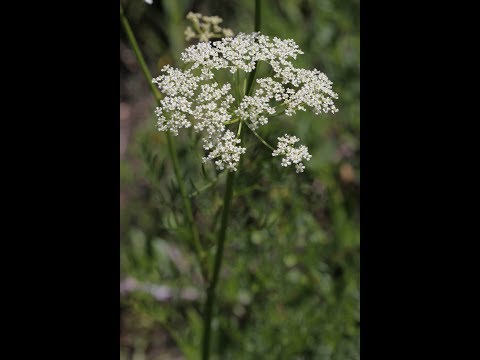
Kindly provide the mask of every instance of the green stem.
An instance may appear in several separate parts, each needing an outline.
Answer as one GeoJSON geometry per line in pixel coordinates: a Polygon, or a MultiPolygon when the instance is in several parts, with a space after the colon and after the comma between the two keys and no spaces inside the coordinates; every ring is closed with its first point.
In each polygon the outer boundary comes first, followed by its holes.
{"type": "MultiPolygon", "coordinates": [[[[195,223],[191,206],[179,168],[177,153],[176,153],[174,141],[170,133],[166,132],[166,136],[168,145],[169,153],[181,195],[186,216],[192,239],[195,252],[199,260],[204,278],[208,278],[208,271],[206,255],[202,248],[200,241],[199,233],[195,223]]],[[[132,46],[136,58],[146,80],[149,85],[158,105],[161,106],[162,95],[152,82],[152,76],[147,66],[140,48],[124,12],[122,5],[120,3],[120,16],[122,25],[132,46]]]]}
{"type": "MultiPolygon", "coordinates": [[[[255,0],[255,21],[254,30],[255,32],[259,32],[261,27],[261,0],[255,0]]],[[[251,72],[249,77],[248,79],[248,83],[246,93],[248,95],[250,95],[257,70],[259,64],[256,61],[255,65],[255,69],[251,72]]]]}
{"type": "MultiPolygon", "coordinates": [[[[224,204],[222,214],[220,232],[219,232],[212,276],[207,289],[207,297],[204,314],[204,324],[202,340],[202,360],[209,360],[210,352],[211,325],[213,313],[213,308],[215,300],[215,291],[220,271],[223,255],[224,245],[226,238],[226,233],[231,203],[234,191],[235,172],[229,172],[227,176],[226,187],[224,198],[224,204]]],[[[255,0],[255,31],[260,31],[260,8],[261,0],[255,0]]],[[[250,75],[247,86],[244,90],[244,94],[250,94],[257,69],[257,62],[255,68],[250,75]]],[[[241,140],[240,146],[244,143],[245,132],[242,133],[242,126],[243,122],[240,121],[237,135],[241,140]]],[[[243,162],[243,157],[241,157],[237,172],[239,172],[243,162]]]]}
{"type": "MultiPolygon", "coordinates": [[[[236,172],[228,172],[226,183],[226,188],[224,196],[224,201],[222,213],[220,230],[218,235],[216,252],[214,262],[214,266],[211,279],[207,289],[207,297],[204,314],[204,325],[202,343],[202,360],[208,360],[210,352],[211,325],[213,313],[213,308],[215,300],[215,292],[222,263],[224,246],[226,238],[226,234],[230,210],[232,200],[234,191],[234,185],[236,172]]],[[[243,141],[242,126],[242,122],[240,122],[237,136],[243,141]]],[[[240,165],[238,171],[240,170],[240,165]]]]}
{"type": "Polygon", "coordinates": [[[254,29],[255,32],[259,32],[261,27],[261,0],[255,0],[255,22],[254,29]]]}
{"type": "Polygon", "coordinates": [[[226,191],[224,197],[224,205],[222,213],[221,226],[217,243],[217,250],[215,256],[215,260],[212,278],[207,290],[207,300],[205,305],[203,337],[202,342],[202,360],[209,360],[210,346],[211,325],[215,295],[215,290],[217,283],[223,256],[223,252],[226,236],[226,232],[231,201],[233,196],[235,172],[229,172],[226,184],[226,191]]]}
{"type": "Polygon", "coordinates": [[[192,198],[196,196],[202,192],[208,189],[217,183],[219,179],[219,176],[216,177],[216,178],[208,183],[204,186],[197,190],[193,192],[188,195],[189,198],[192,198]]]}
{"type": "Polygon", "coordinates": [[[239,121],[241,119],[235,119],[222,123],[225,125],[227,125],[235,123],[239,121]]]}
{"type": "Polygon", "coordinates": [[[132,47],[137,60],[140,67],[149,85],[151,90],[154,95],[157,102],[161,100],[162,96],[161,94],[152,81],[152,77],[149,71],[141,51],[128,21],[124,13],[122,5],[120,3],[120,14],[121,22],[132,47]]]}
{"type": "Polygon", "coordinates": [[[245,93],[246,95],[250,95],[252,91],[253,87],[253,84],[256,76],[258,65],[259,67],[259,61],[255,62],[255,67],[253,71],[249,74],[247,87],[245,93]]]}
{"type": "Polygon", "coordinates": [[[247,125],[247,126],[252,133],[266,146],[271,150],[274,151],[275,149],[262,138],[254,129],[247,125]]]}

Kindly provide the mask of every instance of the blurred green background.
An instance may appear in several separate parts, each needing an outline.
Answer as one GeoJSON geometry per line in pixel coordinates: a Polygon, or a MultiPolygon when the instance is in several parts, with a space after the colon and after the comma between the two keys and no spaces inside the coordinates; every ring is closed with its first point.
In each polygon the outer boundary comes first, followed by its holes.
{"type": "MultiPolygon", "coordinates": [[[[297,135],[313,156],[304,173],[296,174],[293,168],[282,168],[278,159],[253,137],[247,138],[247,154],[237,182],[218,293],[217,316],[213,323],[213,351],[218,359],[359,359],[360,302],[359,297],[360,262],[359,207],[359,133],[360,129],[359,80],[359,1],[309,0],[263,0],[262,5],[262,34],[294,39],[305,53],[296,60],[296,66],[321,69],[334,82],[333,89],[339,94],[337,114],[316,116],[309,112],[299,112],[295,117],[280,117],[259,130],[272,143],[276,143],[276,137],[287,133],[297,135]]],[[[123,29],[120,34],[120,87],[121,257],[121,359],[198,359],[201,334],[200,312],[203,301],[203,286],[193,255],[186,245],[188,234],[182,224],[182,207],[168,155],[165,135],[156,131],[155,102],[137,64],[123,29]]],[[[231,28],[235,33],[254,31],[254,0],[219,1],[153,0],[152,6],[141,0],[121,2],[153,75],[157,76],[163,64],[177,64],[181,51],[187,46],[183,32],[188,23],[185,17],[189,10],[224,18],[223,26],[231,28]]],[[[176,138],[181,170],[192,196],[195,218],[206,246],[213,246],[218,227],[225,182],[224,174],[209,188],[195,195],[196,191],[217,175],[211,166],[203,174],[199,157],[203,156],[193,134],[185,132],[176,138]]]]}

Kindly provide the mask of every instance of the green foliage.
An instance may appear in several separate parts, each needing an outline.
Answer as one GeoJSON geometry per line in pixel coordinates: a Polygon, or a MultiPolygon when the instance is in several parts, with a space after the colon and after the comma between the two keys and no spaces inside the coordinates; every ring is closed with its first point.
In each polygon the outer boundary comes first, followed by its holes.
{"type": "MultiPolygon", "coordinates": [[[[316,117],[308,112],[289,118],[281,118],[259,129],[260,134],[271,143],[286,132],[299,136],[313,155],[302,175],[282,167],[272,159],[270,151],[247,134],[248,152],[236,184],[213,325],[213,351],[219,359],[359,359],[359,243],[359,1],[308,0],[266,1],[262,5],[262,33],[294,39],[306,53],[297,60],[299,65],[324,71],[334,83],[334,89],[339,95],[337,115],[316,117]]],[[[121,279],[134,278],[138,282],[168,286],[178,292],[193,287],[200,290],[200,298],[191,300],[176,298],[161,302],[147,291],[137,290],[122,294],[122,358],[133,350],[147,359],[174,359],[179,350],[185,359],[198,359],[201,334],[201,308],[204,285],[191,249],[180,197],[168,156],[165,136],[155,130],[154,104],[153,99],[144,113],[150,114],[134,127],[125,155],[121,161],[121,279]],[[168,339],[160,343],[160,333],[168,339]]],[[[127,1],[125,8],[153,73],[157,75],[160,65],[177,60],[183,46],[184,15],[191,10],[224,17],[224,25],[236,31],[253,31],[254,1],[154,1],[152,7],[140,1],[127,1]]],[[[194,133],[178,136],[177,147],[180,167],[193,202],[193,212],[200,231],[202,244],[213,254],[225,186],[225,174],[218,175],[211,165],[201,166],[198,157],[203,155],[194,133]]],[[[125,67],[121,72],[122,82],[128,85],[121,95],[126,103],[138,101],[131,89],[148,88],[143,78],[125,67]]],[[[123,33],[120,40],[128,47],[123,33]]]]}

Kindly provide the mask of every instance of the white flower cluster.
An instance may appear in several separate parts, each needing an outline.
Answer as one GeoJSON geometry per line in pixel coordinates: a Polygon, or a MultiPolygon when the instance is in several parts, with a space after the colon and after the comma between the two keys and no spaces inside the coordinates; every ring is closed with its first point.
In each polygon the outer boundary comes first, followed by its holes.
{"type": "MultiPolygon", "coordinates": [[[[333,102],[338,96],[332,90],[332,82],[321,71],[296,68],[290,60],[303,53],[294,41],[268,37],[259,33],[246,34],[241,33],[233,38],[229,37],[213,42],[201,42],[186,49],[181,55],[181,59],[186,63],[185,70],[176,69],[167,65],[162,70],[163,74],[153,80],[165,96],[156,112],[158,119],[158,129],[177,135],[180,128],[187,128],[193,125],[194,130],[203,134],[204,149],[210,152],[203,160],[214,162],[218,170],[228,169],[235,172],[240,156],[246,149],[240,146],[240,142],[227,127],[232,123],[243,121],[254,131],[260,126],[267,124],[271,118],[281,114],[292,117],[298,110],[305,111],[309,107],[316,114],[338,111],[333,102]],[[244,85],[249,74],[261,61],[271,66],[272,76],[257,79],[252,90],[247,95],[244,85]],[[233,79],[232,83],[220,84],[218,80],[221,70],[228,70],[233,75],[225,76],[233,79]],[[241,87],[244,91],[239,95],[241,87]]],[[[279,139],[279,147],[273,155],[286,155],[282,162],[283,167],[294,163],[298,172],[303,172],[302,159],[310,160],[307,147],[293,148],[293,144],[297,142],[298,138],[285,136],[279,139]]],[[[194,19],[200,19],[197,15],[193,14],[194,19]]],[[[219,20],[210,21],[211,25],[219,20]]]]}
{"type": "MultiPolygon", "coordinates": [[[[237,171],[236,165],[239,163],[241,154],[245,153],[246,149],[242,147],[235,145],[240,143],[242,141],[240,139],[236,138],[234,133],[229,130],[227,130],[211,152],[207,155],[209,156],[202,158],[203,162],[212,161],[218,158],[218,160],[214,161],[218,169],[222,171],[225,167],[231,171],[237,171]]],[[[209,148],[206,144],[205,148],[209,148]]]]}
{"type": "Polygon", "coordinates": [[[304,54],[292,39],[282,40],[275,37],[272,39],[257,32],[249,34],[239,33],[238,36],[225,38],[220,41],[204,43],[201,43],[188,47],[182,55],[182,60],[187,63],[193,63],[193,68],[202,67],[219,70],[229,68],[232,74],[239,69],[250,72],[255,68],[255,63],[260,60],[273,64],[279,69],[279,66],[291,64],[287,59],[290,57],[296,59],[297,54],[304,54]]]}
{"type": "Polygon", "coordinates": [[[281,163],[282,166],[286,167],[292,164],[295,164],[297,174],[298,173],[303,172],[305,168],[302,162],[302,160],[310,161],[311,157],[306,146],[302,145],[297,148],[293,147],[300,139],[296,137],[286,134],[282,137],[278,137],[278,147],[273,151],[272,156],[276,156],[283,155],[281,163]]]}
{"type": "Polygon", "coordinates": [[[208,42],[211,38],[231,37],[235,35],[232,30],[228,28],[223,28],[218,25],[223,22],[223,19],[217,16],[205,16],[199,13],[188,12],[186,18],[192,22],[193,29],[189,26],[185,29],[185,34],[186,42],[196,38],[201,42],[208,42]]]}

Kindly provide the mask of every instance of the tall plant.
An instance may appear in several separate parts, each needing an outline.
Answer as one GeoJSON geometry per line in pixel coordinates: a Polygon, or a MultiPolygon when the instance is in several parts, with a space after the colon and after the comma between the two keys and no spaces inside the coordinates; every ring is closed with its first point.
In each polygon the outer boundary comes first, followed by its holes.
{"type": "Polygon", "coordinates": [[[190,231],[192,246],[197,256],[206,285],[206,298],[203,314],[202,360],[210,359],[211,328],[217,288],[222,262],[235,186],[235,179],[242,167],[242,160],[246,153],[245,138],[247,131],[268,148],[272,155],[282,157],[281,166],[287,167],[293,165],[298,173],[305,171],[304,161],[309,161],[311,157],[305,145],[296,146],[299,138],[286,134],[278,138],[277,147],[272,146],[257,131],[280,115],[293,116],[299,111],[306,111],[308,107],[316,114],[338,111],[333,101],[338,95],[332,91],[332,82],[321,71],[296,68],[291,61],[303,53],[292,39],[283,40],[261,34],[261,0],[255,0],[255,32],[248,34],[240,33],[235,36],[231,30],[220,27],[222,18],[191,13],[186,16],[192,21],[193,29],[189,26],[185,33],[187,40],[196,38],[200,42],[187,48],[180,56],[185,65],[180,69],[166,65],[162,70],[162,74],[153,80],[122,8],[120,8],[121,20],[143,73],[149,83],[158,105],[155,111],[158,118],[158,129],[166,134],[169,152],[182,199],[187,224],[190,231]],[[205,153],[203,163],[213,162],[218,171],[228,171],[219,232],[217,236],[215,255],[212,264],[202,244],[192,211],[192,207],[181,176],[173,139],[182,129],[191,127],[202,136],[205,153]],[[268,68],[270,76],[258,77],[258,69],[262,66],[268,68]],[[215,37],[220,40],[212,42],[215,37]]]}

